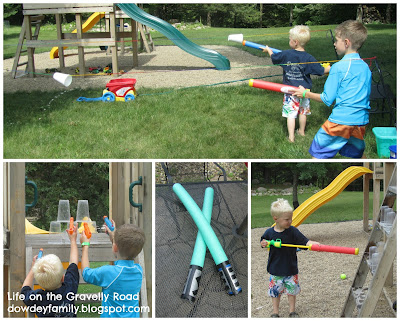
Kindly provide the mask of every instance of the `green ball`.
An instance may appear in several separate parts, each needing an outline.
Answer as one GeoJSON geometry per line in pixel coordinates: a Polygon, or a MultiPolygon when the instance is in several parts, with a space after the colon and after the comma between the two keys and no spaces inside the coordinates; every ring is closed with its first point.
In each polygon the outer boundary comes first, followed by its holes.
{"type": "Polygon", "coordinates": [[[341,274],[340,277],[343,281],[344,280],[346,279],[346,274],[341,274]]]}

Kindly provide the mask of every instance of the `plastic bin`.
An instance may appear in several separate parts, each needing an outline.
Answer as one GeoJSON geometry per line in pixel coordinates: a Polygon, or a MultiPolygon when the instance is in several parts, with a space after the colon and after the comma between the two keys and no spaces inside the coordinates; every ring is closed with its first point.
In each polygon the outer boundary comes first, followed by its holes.
{"type": "Polygon", "coordinates": [[[390,151],[389,147],[397,144],[397,132],[395,127],[374,127],[372,130],[376,138],[377,148],[378,157],[381,158],[389,158],[390,156],[390,151]]]}

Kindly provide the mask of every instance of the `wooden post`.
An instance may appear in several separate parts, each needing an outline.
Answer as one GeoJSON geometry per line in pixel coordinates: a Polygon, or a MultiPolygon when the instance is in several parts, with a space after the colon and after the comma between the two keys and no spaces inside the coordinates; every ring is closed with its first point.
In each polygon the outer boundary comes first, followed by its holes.
{"type": "MultiPolygon", "coordinates": [[[[34,50],[36,50],[32,47],[27,47],[27,51],[28,61],[27,70],[31,78],[35,77],[34,56],[34,50]]],[[[31,19],[31,17],[29,16],[24,16],[24,24],[26,29],[25,33],[25,37],[27,41],[32,39],[31,19]]]]}
{"type": "Polygon", "coordinates": [[[147,302],[150,309],[149,317],[151,317],[152,305],[152,237],[152,185],[153,187],[152,178],[152,163],[147,162],[145,163],[141,163],[142,167],[140,175],[143,177],[143,185],[141,189],[139,200],[143,205],[142,213],[139,213],[139,226],[143,229],[146,236],[146,241],[143,249],[144,257],[145,273],[147,289],[147,302]]]}
{"type": "MultiPolygon", "coordinates": [[[[10,186],[9,185],[10,192],[9,197],[10,211],[8,214],[8,218],[10,234],[9,253],[8,286],[10,296],[14,293],[20,292],[21,288],[26,276],[25,269],[25,264],[26,260],[25,255],[25,184],[25,163],[16,163],[14,162],[9,164],[10,186]]],[[[7,304],[17,306],[22,306],[24,302],[17,300],[10,300],[7,304]]],[[[9,316],[16,317],[24,317],[24,312],[18,313],[10,313],[9,316]]]]}
{"type": "MultiPolygon", "coordinates": [[[[369,232],[369,184],[371,177],[372,179],[372,174],[365,174],[363,177],[363,228],[365,232],[369,232]]],[[[369,168],[368,163],[364,163],[364,167],[365,167],[369,168]]]]}
{"type": "MultiPolygon", "coordinates": [[[[56,19],[57,38],[58,40],[62,40],[63,38],[62,25],[62,21],[60,13],[55,15],[56,19]]],[[[59,47],[58,46],[59,63],[60,69],[65,68],[65,63],[64,50],[63,46],[59,47]]]]}
{"type": "Polygon", "coordinates": [[[137,27],[138,29],[137,23],[135,20],[131,19],[131,32],[132,44],[133,62],[133,67],[138,67],[139,63],[138,62],[138,38],[137,27]]]}
{"type": "Polygon", "coordinates": [[[117,6],[113,5],[113,10],[110,14],[110,33],[111,37],[113,40],[113,45],[111,46],[112,60],[112,68],[113,76],[117,78],[119,74],[118,57],[117,35],[116,28],[116,20],[115,15],[116,7],[117,6]]]}
{"type": "MultiPolygon", "coordinates": [[[[124,56],[125,52],[125,47],[124,38],[119,37],[117,40],[120,41],[121,45],[120,43],[121,52],[121,56],[124,56]]],[[[124,32],[124,20],[123,18],[119,18],[119,30],[120,32],[124,32]]]]}
{"type": "MultiPolygon", "coordinates": [[[[84,51],[84,47],[82,46],[78,46],[79,67],[79,74],[82,76],[86,75],[85,74],[85,64],[84,51]]],[[[82,21],[82,17],[81,13],[76,13],[76,21],[77,39],[78,41],[82,39],[83,38],[82,21]]]]}

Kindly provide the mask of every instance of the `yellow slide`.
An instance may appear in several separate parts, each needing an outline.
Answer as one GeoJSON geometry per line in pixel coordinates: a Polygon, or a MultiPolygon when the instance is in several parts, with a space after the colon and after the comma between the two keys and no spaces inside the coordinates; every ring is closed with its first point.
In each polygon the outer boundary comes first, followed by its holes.
{"type": "Polygon", "coordinates": [[[338,195],[353,181],[359,177],[365,174],[374,172],[365,167],[351,166],[346,169],[342,172],[325,188],[309,198],[305,201],[298,207],[294,210],[293,215],[292,226],[298,227],[304,220],[316,210],[320,207],[334,198],[338,195]]]}
{"type": "MultiPolygon", "coordinates": [[[[86,32],[92,28],[99,20],[105,16],[105,12],[96,12],[95,14],[94,12],[82,26],[82,31],[85,32],[86,32]]],[[[51,51],[50,52],[50,58],[52,59],[57,58],[59,57],[58,52],[58,47],[53,47],[51,51]]],[[[76,28],[72,33],[76,33],[77,32],[76,28]]],[[[62,47],[65,49],[68,47],[62,47]]]]}
{"type": "Polygon", "coordinates": [[[49,234],[49,231],[44,230],[39,228],[35,226],[26,219],[25,220],[25,234],[49,234]]]}

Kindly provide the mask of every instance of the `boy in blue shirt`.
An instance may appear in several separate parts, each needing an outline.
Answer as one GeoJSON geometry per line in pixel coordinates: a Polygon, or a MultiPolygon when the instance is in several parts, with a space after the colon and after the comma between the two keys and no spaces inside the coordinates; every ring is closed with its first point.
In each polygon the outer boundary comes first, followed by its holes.
{"type": "MultiPolygon", "coordinates": [[[[281,64],[283,69],[283,84],[289,85],[297,87],[302,86],[307,89],[311,89],[312,85],[311,75],[322,75],[329,72],[330,66],[324,67],[318,63],[316,59],[305,51],[305,46],[311,38],[308,26],[299,25],[289,30],[289,44],[292,49],[274,53],[267,45],[263,51],[270,55],[273,64],[281,64]]],[[[305,132],[307,116],[311,114],[310,107],[310,100],[299,98],[290,94],[284,94],[282,116],[287,118],[287,125],[290,143],[295,141],[295,130],[296,118],[299,117],[299,125],[298,134],[305,137],[305,132]]]]}
{"type": "MultiPolygon", "coordinates": [[[[112,250],[118,259],[113,265],[108,265],[93,269],[89,267],[89,240],[83,231],[80,239],[82,246],[82,255],[81,262],[83,279],[87,282],[102,287],[103,298],[102,303],[101,317],[123,317],[136,318],[140,317],[139,294],[141,288],[143,273],[142,267],[133,260],[142,250],[145,240],[145,236],[143,230],[132,224],[125,224],[118,228],[116,226],[113,232],[106,226],[106,229],[112,243],[112,250]]],[[[114,226],[115,222],[111,220],[114,226]]]]}
{"type": "MultiPolygon", "coordinates": [[[[298,270],[296,248],[288,247],[276,248],[271,246],[269,250],[269,255],[268,259],[267,270],[270,274],[268,294],[272,299],[273,307],[273,313],[270,317],[279,317],[279,307],[281,294],[286,293],[288,296],[289,308],[290,312],[289,317],[299,317],[295,310],[296,295],[300,294],[300,287],[298,279],[298,270]]],[[[293,213],[293,209],[286,199],[279,199],[271,204],[271,214],[276,224],[274,227],[267,229],[261,237],[260,241],[263,248],[269,245],[267,241],[280,239],[283,244],[290,244],[303,245],[320,244],[317,242],[311,241],[306,237],[295,227],[291,226],[293,213]]]]}
{"type": "Polygon", "coordinates": [[[24,302],[27,306],[32,308],[37,317],[76,317],[77,308],[74,305],[74,297],[77,292],[79,284],[78,255],[77,240],[77,226],[76,223],[72,234],[67,233],[71,243],[69,265],[65,273],[61,260],[56,255],[52,254],[45,255],[39,260],[37,254],[33,259],[32,266],[22,286],[21,294],[25,296],[24,302]],[[34,278],[43,289],[33,290],[33,284],[34,278]]]}
{"type": "Polygon", "coordinates": [[[292,95],[299,97],[303,97],[322,102],[330,107],[335,102],[332,112],[328,119],[322,126],[315,136],[309,151],[313,158],[333,158],[338,152],[343,156],[354,158],[362,158],[365,147],[364,137],[365,131],[365,127],[369,122],[369,116],[370,104],[369,99],[371,88],[371,73],[369,67],[360,57],[358,51],[366,40],[367,36],[367,30],[360,21],[348,20],[339,25],[335,30],[335,47],[338,54],[344,56],[341,60],[333,65],[324,87],[324,90],[322,94],[313,93],[308,91],[302,86],[292,95]]]}

